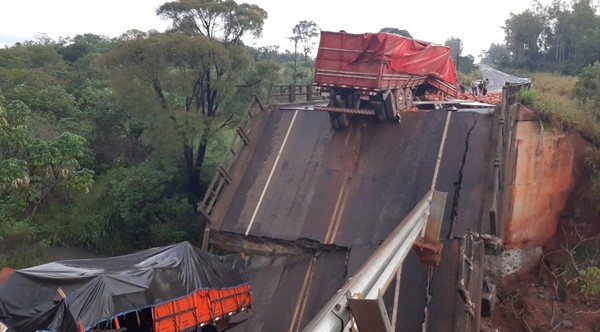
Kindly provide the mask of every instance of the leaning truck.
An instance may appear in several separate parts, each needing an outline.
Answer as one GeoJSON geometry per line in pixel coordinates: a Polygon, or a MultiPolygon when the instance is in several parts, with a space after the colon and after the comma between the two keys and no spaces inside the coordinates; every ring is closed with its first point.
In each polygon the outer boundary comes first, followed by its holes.
{"type": "Polygon", "coordinates": [[[433,92],[445,98],[456,98],[459,94],[455,64],[452,58],[452,51],[450,47],[437,45],[389,33],[374,33],[356,34],[322,31],[315,66],[315,82],[322,97],[330,99],[327,106],[315,106],[314,110],[328,112],[332,128],[337,130],[349,127],[351,116],[358,115],[374,116],[380,121],[400,121],[402,112],[412,108],[414,98],[422,98],[427,93],[433,92]]]}

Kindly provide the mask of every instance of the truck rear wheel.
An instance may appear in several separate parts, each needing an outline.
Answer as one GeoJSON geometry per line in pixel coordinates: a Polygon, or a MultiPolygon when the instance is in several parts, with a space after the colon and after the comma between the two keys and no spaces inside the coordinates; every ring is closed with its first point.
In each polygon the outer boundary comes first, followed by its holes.
{"type": "Polygon", "coordinates": [[[330,123],[332,128],[335,130],[337,130],[349,128],[350,124],[350,120],[348,114],[345,113],[329,112],[330,123]]]}
{"type": "Polygon", "coordinates": [[[405,109],[406,105],[406,97],[404,89],[395,89],[393,93],[396,106],[397,113],[400,113],[405,109]]]}
{"type": "Polygon", "coordinates": [[[336,114],[337,113],[332,112],[328,112],[329,117],[331,126],[333,130],[339,130],[340,128],[336,114]]]}
{"type": "Polygon", "coordinates": [[[411,88],[406,88],[405,91],[405,102],[407,107],[407,111],[411,109],[413,105],[413,101],[414,97],[411,88]]]}

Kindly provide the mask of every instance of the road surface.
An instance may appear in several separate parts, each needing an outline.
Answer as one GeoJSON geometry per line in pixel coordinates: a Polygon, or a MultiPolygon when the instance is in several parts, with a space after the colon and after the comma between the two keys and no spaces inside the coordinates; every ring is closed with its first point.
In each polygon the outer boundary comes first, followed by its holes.
{"type": "Polygon", "coordinates": [[[487,78],[491,81],[487,89],[491,92],[501,92],[505,82],[517,82],[524,79],[500,71],[493,68],[489,66],[484,64],[480,64],[479,67],[482,74],[484,78],[487,78]]]}
{"type": "MultiPolygon", "coordinates": [[[[479,230],[484,208],[484,200],[490,163],[492,115],[467,112],[422,111],[405,114],[401,124],[376,122],[373,118],[355,118],[348,130],[332,131],[326,113],[298,111],[270,111],[265,129],[259,139],[230,205],[226,209],[220,222],[221,230],[263,237],[287,239],[309,238],[324,243],[332,243],[350,248],[347,252],[326,253],[319,256],[264,257],[258,256],[249,258],[249,274],[256,306],[248,315],[247,320],[234,331],[298,331],[310,320],[360,266],[431,187],[448,194],[441,236],[446,239],[461,236],[467,228],[479,230]],[[433,176],[441,148],[441,156],[438,174],[433,176]]],[[[397,328],[402,331],[420,331],[426,305],[427,268],[419,264],[415,254],[410,253],[403,267],[397,328]]],[[[430,325],[430,331],[446,331],[452,322],[453,314],[445,295],[437,299],[433,293],[430,319],[438,323],[430,325]]],[[[433,289],[454,289],[456,282],[452,263],[436,269],[433,289]]]]}

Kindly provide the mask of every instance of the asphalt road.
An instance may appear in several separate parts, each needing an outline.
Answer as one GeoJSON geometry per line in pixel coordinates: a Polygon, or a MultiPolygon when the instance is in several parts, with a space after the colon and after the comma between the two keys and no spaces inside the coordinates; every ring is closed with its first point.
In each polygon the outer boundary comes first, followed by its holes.
{"type": "Polygon", "coordinates": [[[484,64],[480,64],[479,67],[482,74],[484,78],[489,78],[490,82],[488,89],[491,93],[493,91],[496,92],[501,92],[505,82],[517,82],[520,78],[497,70],[489,66],[484,64]]]}
{"type": "MultiPolygon", "coordinates": [[[[335,131],[330,128],[327,114],[318,112],[272,111],[230,205],[220,222],[222,230],[258,236],[287,239],[309,238],[324,243],[333,243],[351,248],[348,252],[326,253],[317,257],[249,257],[249,274],[256,306],[247,315],[247,320],[234,331],[299,331],[362,264],[432,186],[448,194],[441,236],[446,239],[461,236],[467,228],[479,230],[484,208],[484,196],[490,160],[491,115],[463,112],[424,111],[405,114],[401,124],[375,122],[372,118],[355,118],[348,130],[335,131]],[[444,146],[437,179],[433,179],[442,140],[444,146]],[[448,131],[443,141],[443,132],[448,120],[448,131]]],[[[426,303],[427,268],[419,263],[414,253],[410,253],[403,266],[399,312],[397,328],[402,331],[420,331],[426,303]]],[[[435,293],[432,304],[430,331],[447,331],[452,321],[452,312],[444,303],[448,298],[435,299],[435,293]]],[[[435,270],[434,289],[454,289],[456,276],[451,263],[435,270]]]]}

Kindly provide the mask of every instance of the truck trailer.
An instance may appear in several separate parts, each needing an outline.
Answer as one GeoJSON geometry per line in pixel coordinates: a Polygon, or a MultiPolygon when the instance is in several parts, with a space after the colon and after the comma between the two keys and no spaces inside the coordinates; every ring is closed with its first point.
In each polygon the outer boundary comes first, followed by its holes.
{"type": "Polygon", "coordinates": [[[438,45],[388,33],[374,33],[354,34],[343,32],[322,31],[315,66],[315,82],[322,97],[330,99],[328,105],[324,107],[315,106],[315,111],[328,111],[332,129],[347,129],[352,115],[367,115],[374,116],[381,121],[400,121],[402,112],[412,108],[413,99],[422,97],[427,91],[433,91],[445,98],[456,98],[459,94],[455,64],[452,58],[452,48],[438,45]]]}

